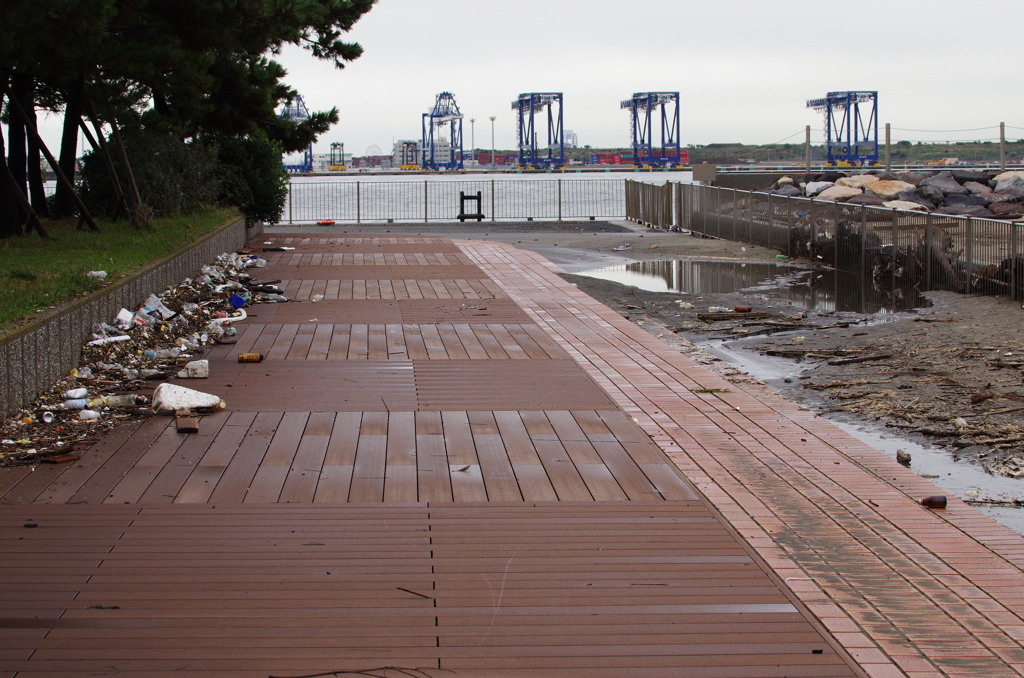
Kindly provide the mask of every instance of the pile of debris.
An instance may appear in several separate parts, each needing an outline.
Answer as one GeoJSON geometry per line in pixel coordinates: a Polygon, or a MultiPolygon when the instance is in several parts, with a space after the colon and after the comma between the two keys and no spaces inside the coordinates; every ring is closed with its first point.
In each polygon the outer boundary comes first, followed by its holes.
{"type": "Polygon", "coordinates": [[[134,312],[124,308],[108,323],[97,324],[82,350],[81,364],[0,427],[0,466],[64,463],[79,459],[76,451],[95,442],[102,431],[155,412],[173,414],[193,400],[199,409],[223,407],[221,402],[181,394],[182,387],[159,383],[171,377],[202,378],[209,376],[209,362],[197,359],[203,349],[217,343],[231,343],[236,331],[233,325],[247,318],[245,307],[255,303],[279,303],[288,301],[274,281],[262,281],[251,276],[250,269],[266,267],[267,261],[251,254],[224,253],[211,265],[202,268],[200,277],[184,279],[178,286],[150,296],[134,312]]]}
{"type": "Polygon", "coordinates": [[[990,172],[966,170],[946,171],[910,171],[894,174],[882,172],[848,173],[836,171],[805,175],[797,178],[783,176],[767,190],[772,194],[797,197],[812,197],[822,200],[916,211],[930,211],[941,214],[1002,219],[1017,219],[1024,216],[1024,171],[990,172]]]}
{"type": "Polygon", "coordinates": [[[987,331],[988,319],[926,316],[862,328],[855,332],[817,332],[804,336],[770,339],[754,348],[767,355],[795,359],[809,367],[799,379],[803,388],[820,396],[808,398],[815,408],[827,412],[844,412],[884,423],[888,427],[922,435],[934,443],[952,449],[956,458],[971,458],[993,474],[1024,479],[1024,389],[1024,361],[1021,357],[1024,343],[1011,340],[987,345],[984,341],[997,339],[987,331]]]}

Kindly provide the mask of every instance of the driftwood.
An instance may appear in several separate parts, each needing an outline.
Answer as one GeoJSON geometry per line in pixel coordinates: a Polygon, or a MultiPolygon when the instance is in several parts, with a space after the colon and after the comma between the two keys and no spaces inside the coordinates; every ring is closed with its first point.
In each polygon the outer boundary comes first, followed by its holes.
{"type": "Polygon", "coordinates": [[[746,313],[726,312],[721,313],[701,313],[697,314],[698,321],[707,322],[713,322],[731,320],[747,320],[769,318],[773,315],[765,312],[750,312],[746,313]]]}
{"type": "Polygon", "coordinates": [[[836,366],[841,365],[845,365],[864,362],[891,358],[892,354],[871,354],[873,355],[851,357],[829,360],[827,364],[836,366]]]}

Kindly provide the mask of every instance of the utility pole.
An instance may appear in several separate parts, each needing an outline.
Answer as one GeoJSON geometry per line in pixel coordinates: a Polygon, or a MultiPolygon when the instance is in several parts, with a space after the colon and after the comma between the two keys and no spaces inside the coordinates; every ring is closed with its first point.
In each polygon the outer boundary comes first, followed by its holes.
{"type": "Polygon", "coordinates": [[[890,132],[891,130],[890,123],[885,123],[885,164],[886,172],[891,172],[891,147],[890,143],[891,141],[890,132]]]}
{"type": "Polygon", "coordinates": [[[1005,172],[1006,168],[1005,143],[1005,122],[1001,122],[999,128],[1000,126],[1000,170],[1005,172]]]}
{"type": "Polygon", "coordinates": [[[495,164],[495,144],[494,127],[494,123],[496,119],[496,116],[489,116],[490,121],[491,123],[492,143],[491,163],[493,167],[495,164]]]}
{"type": "Polygon", "coordinates": [[[471,144],[473,156],[473,159],[476,160],[475,145],[475,118],[470,118],[471,128],[471,144]]]}
{"type": "Polygon", "coordinates": [[[805,159],[806,173],[810,174],[811,166],[811,128],[808,124],[805,129],[805,159]]]}

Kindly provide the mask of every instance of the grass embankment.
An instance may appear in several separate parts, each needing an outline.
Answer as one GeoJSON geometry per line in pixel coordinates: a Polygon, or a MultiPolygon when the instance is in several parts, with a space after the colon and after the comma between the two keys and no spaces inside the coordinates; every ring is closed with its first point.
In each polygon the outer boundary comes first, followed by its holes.
{"type": "Polygon", "coordinates": [[[50,237],[42,240],[36,234],[0,240],[0,335],[9,331],[21,321],[34,316],[36,312],[98,288],[176,249],[190,244],[239,216],[235,209],[210,209],[196,214],[154,219],[150,228],[143,230],[133,229],[128,222],[99,221],[100,232],[76,231],[74,219],[43,223],[50,237]],[[88,277],[87,272],[101,269],[108,274],[105,282],[88,277]]]}

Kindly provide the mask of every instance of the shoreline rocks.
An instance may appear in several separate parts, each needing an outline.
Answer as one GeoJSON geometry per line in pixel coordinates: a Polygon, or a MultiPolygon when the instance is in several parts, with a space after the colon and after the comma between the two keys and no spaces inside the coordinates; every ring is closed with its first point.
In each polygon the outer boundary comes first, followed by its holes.
{"type": "Polygon", "coordinates": [[[775,195],[797,197],[811,197],[824,201],[842,202],[853,205],[879,206],[914,211],[932,211],[941,214],[990,218],[1015,219],[1024,214],[1024,169],[1002,172],[970,170],[906,171],[894,175],[874,170],[855,172],[826,171],[822,173],[782,177],[766,191],[775,195]]]}

